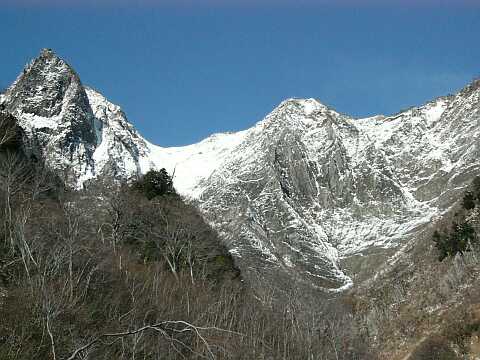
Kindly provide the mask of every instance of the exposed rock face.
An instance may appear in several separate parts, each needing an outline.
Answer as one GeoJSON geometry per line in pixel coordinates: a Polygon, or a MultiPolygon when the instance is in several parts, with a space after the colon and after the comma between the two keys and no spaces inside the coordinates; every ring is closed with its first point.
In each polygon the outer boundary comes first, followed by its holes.
{"type": "Polygon", "coordinates": [[[107,173],[119,177],[126,177],[137,170],[139,157],[146,145],[126,119],[119,107],[110,103],[94,90],[84,87],[75,71],[65,62],[49,49],[44,49],[39,56],[28,65],[0,99],[4,107],[19,119],[20,124],[29,136],[31,150],[47,160],[48,164],[68,177],[72,183],[79,184],[88,179],[103,173],[107,173]],[[130,173],[124,172],[125,168],[133,168],[130,173]]]}
{"type": "Polygon", "coordinates": [[[229,246],[245,276],[257,284],[286,288],[294,284],[302,284],[328,292],[336,292],[350,287],[354,275],[368,276],[426,223],[446,210],[475,175],[479,174],[480,90],[477,81],[454,96],[441,98],[390,117],[378,116],[365,119],[354,119],[340,114],[313,99],[292,99],[285,101],[253,128],[238,133],[214,135],[197,144],[175,148],[161,148],[148,143],[132,127],[119,107],[110,103],[98,93],[82,86],[74,71],[51,52],[46,51],[32,63],[6,93],[2,101],[22,122],[23,126],[32,139],[38,139],[39,152],[48,152],[53,167],[72,166],[79,182],[103,174],[127,178],[152,168],[164,167],[171,173],[175,172],[174,184],[180,193],[197,201],[207,219],[220,233],[229,246]]]}
{"type": "Polygon", "coordinates": [[[6,91],[4,104],[6,108],[19,119],[23,128],[30,136],[32,146],[37,150],[60,170],[66,171],[72,166],[82,173],[93,167],[91,159],[96,143],[95,133],[93,129],[93,116],[87,96],[78,76],[64,61],[60,59],[51,51],[46,49],[41,52],[40,56],[28,65],[12,86],[6,91]]]}

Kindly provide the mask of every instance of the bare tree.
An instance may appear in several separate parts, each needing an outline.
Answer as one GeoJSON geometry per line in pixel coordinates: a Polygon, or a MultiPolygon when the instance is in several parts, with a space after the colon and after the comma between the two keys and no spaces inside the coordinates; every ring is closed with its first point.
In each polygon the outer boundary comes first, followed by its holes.
{"type": "Polygon", "coordinates": [[[15,247],[14,224],[14,206],[13,202],[16,196],[23,190],[24,190],[30,178],[30,173],[28,165],[22,156],[15,152],[6,151],[6,153],[0,154],[0,191],[2,192],[4,201],[4,230],[10,244],[12,251],[15,247]]]}
{"type": "Polygon", "coordinates": [[[7,144],[11,143],[17,136],[17,127],[15,119],[11,115],[2,113],[0,111],[0,148],[4,147],[7,144]]]}
{"type": "Polygon", "coordinates": [[[185,321],[162,321],[155,324],[143,326],[137,329],[123,332],[111,333],[102,334],[83,346],[73,351],[73,353],[66,360],[74,360],[83,352],[95,345],[102,342],[103,339],[112,338],[123,338],[129,336],[134,336],[147,331],[152,331],[169,340],[173,346],[178,345],[185,347],[190,351],[201,358],[212,359],[216,359],[216,358],[209,343],[206,339],[203,333],[205,331],[213,331],[243,336],[245,335],[243,334],[215,327],[201,327],[193,325],[185,321]],[[196,351],[192,348],[175,337],[175,334],[187,333],[185,332],[194,334],[194,336],[200,340],[204,347],[206,352],[206,357],[201,353],[196,351]]]}

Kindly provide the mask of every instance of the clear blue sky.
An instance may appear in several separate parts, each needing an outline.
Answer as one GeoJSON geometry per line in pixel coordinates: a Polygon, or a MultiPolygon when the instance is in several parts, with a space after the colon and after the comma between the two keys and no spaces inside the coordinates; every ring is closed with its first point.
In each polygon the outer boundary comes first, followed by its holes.
{"type": "Polygon", "coordinates": [[[437,96],[454,92],[480,74],[480,0],[415,0],[382,1],[236,0],[178,0],[174,1],[128,0],[0,0],[0,32],[1,36],[0,87],[10,84],[28,61],[44,47],[52,48],[76,69],[84,83],[97,89],[112,101],[122,106],[129,119],[147,139],[162,146],[182,145],[198,141],[212,133],[245,129],[261,119],[286,97],[314,97],[341,112],[360,117],[381,113],[389,114],[412,105],[420,104],[437,96]]]}

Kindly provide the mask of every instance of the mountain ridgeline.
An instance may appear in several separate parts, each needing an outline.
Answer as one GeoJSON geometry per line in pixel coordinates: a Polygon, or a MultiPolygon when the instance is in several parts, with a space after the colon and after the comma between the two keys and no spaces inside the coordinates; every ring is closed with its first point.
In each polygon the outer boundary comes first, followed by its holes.
{"type": "Polygon", "coordinates": [[[253,127],[237,133],[215,134],[196,144],[168,149],[148,143],[129,122],[122,109],[82,82],[74,70],[51,50],[43,50],[0,97],[2,122],[0,129],[10,141],[1,144],[4,200],[4,245],[0,261],[0,311],[8,319],[0,327],[0,358],[36,358],[144,358],[307,359],[438,359],[430,356],[440,349],[447,360],[475,354],[480,317],[478,274],[479,203],[476,194],[480,172],[480,79],[456,93],[393,115],[356,119],[339,113],[314,99],[287,99],[253,127]],[[24,175],[11,175],[19,163],[24,175]],[[20,184],[12,194],[10,183],[20,184]],[[455,333],[445,330],[455,325],[455,333]],[[26,299],[18,310],[19,299],[26,299]]]}

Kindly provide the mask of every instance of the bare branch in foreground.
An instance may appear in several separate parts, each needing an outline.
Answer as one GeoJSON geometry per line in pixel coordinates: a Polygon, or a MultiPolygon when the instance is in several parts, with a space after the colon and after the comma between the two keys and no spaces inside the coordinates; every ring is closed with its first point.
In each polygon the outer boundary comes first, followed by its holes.
{"type": "Polygon", "coordinates": [[[161,335],[178,344],[185,347],[197,355],[206,358],[206,357],[199,354],[182,342],[167,334],[167,331],[178,333],[193,332],[205,347],[211,359],[216,359],[207,340],[201,335],[200,331],[205,330],[211,330],[223,332],[241,336],[245,336],[244,334],[215,327],[198,327],[184,321],[163,321],[156,324],[144,326],[135,330],[115,333],[109,333],[103,334],[81,347],[75,350],[66,360],[74,360],[83,352],[104,339],[111,338],[119,338],[138,334],[145,331],[151,330],[160,333],[161,335]],[[183,325],[184,327],[180,329],[171,328],[169,325],[183,325]]]}

